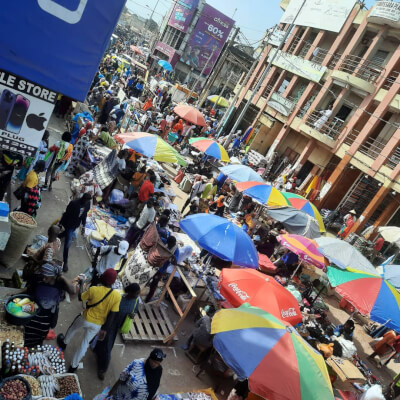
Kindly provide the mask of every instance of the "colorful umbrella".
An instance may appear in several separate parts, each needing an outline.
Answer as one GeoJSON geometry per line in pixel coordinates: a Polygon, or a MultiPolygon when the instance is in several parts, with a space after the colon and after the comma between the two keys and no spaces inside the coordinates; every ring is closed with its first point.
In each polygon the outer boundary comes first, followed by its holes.
{"type": "Polygon", "coordinates": [[[347,242],[331,237],[323,237],[315,239],[318,246],[318,250],[330,261],[342,269],[351,268],[362,272],[366,272],[373,275],[377,275],[377,272],[375,268],[366,257],[365,257],[353,246],[347,242]]]}
{"type": "Polygon", "coordinates": [[[224,268],[220,275],[220,292],[231,305],[237,307],[247,302],[252,306],[257,307],[292,325],[302,322],[302,316],[296,298],[285,288],[272,278],[258,271],[251,269],[230,269],[224,268]]]}
{"type": "Polygon", "coordinates": [[[382,265],[382,264],[376,268],[378,273],[382,277],[397,289],[400,289],[400,265],[390,264],[382,265]]]}
{"type": "Polygon", "coordinates": [[[305,198],[301,196],[294,193],[288,192],[282,192],[282,196],[283,195],[287,201],[288,205],[289,205],[297,209],[305,212],[314,218],[318,223],[321,232],[326,232],[322,217],[319,212],[315,205],[305,198]]]}
{"type": "Polygon", "coordinates": [[[164,60],[159,60],[158,63],[161,67],[167,71],[172,71],[173,69],[172,65],[168,62],[164,60]]]}
{"type": "Polygon", "coordinates": [[[239,191],[263,204],[270,206],[286,206],[287,202],[281,192],[272,186],[267,184],[256,181],[249,181],[247,182],[242,182],[236,183],[236,187],[239,191]]]}
{"type": "Polygon", "coordinates": [[[258,268],[258,254],[253,242],[248,234],[236,225],[225,218],[210,214],[205,214],[201,213],[199,214],[191,215],[180,221],[179,225],[182,230],[201,247],[216,256],[226,261],[230,261],[239,266],[251,268],[258,268]]]}
{"type": "Polygon", "coordinates": [[[222,310],[216,313],[212,321],[212,332],[215,336],[213,342],[215,348],[229,367],[233,369],[240,379],[248,379],[250,391],[267,399],[286,400],[333,400],[334,397],[324,358],[304,340],[293,327],[270,314],[257,308],[244,304],[240,308],[222,310]]]}
{"type": "Polygon", "coordinates": [[[314,240],[307,238],[303,236],[291,234],[284,234],[276,237],[282,246],[288,249],[299,256],[300,259],[308,263],[313,265],[318,268],[323,269],[329,264],[328,260],[317,250],[318,244],[314,240]]]}
{"type": "Polygon", "coordinates": [[[200,111],[193,107],[188,105],[177,105],[173,110],[177,115],[181,117],[187,121],[199,126],[205,126],[206,124],[204,117],[200,111]]]}
{"type": "Polygon", "coordinates": [[[227,108],[229,105],[229,101],[223,97],[222,97],[218,95],[210,95],[212,96],[208,96],[207,98],[210,102],[215,103],[218,101],[218,102],[217,106],[224,107],[222,108],[227,108]]]}
{"type": "Polygon", "coordinates": [[[220,168],[220,171],[233,180],[239,182],[255,181],[259,182],[264,183],[262,177],[258,174],[251,168],[247,166],[243,165],[230,165],[220,168]]]}
{"type": "Polygon", "coordinates": [[[207,155],[211,156],[224,162],[230,162],[230,159],[224,147],[218,143],[210,139],[203,137],[199,137],[197,138],[193,138],[188,141],[191,145],[207,155]]]}
{"type": "Polygon", "coordinates": [[[347,300],[362,314],[367,315],[369,314],[371,319],[382,324],[387,322],[386,326],[400,332],[400,295],[396,290],[389,282],[378,276],[360,272],[353,272],[332,267],[328,267],[327,275],[332,286],[335,287],[337,292],[347,300]]]}
{"type": "Polygon", "coordinates": [[[123,143],[137,152],[157,161],[164,162],[177,163],[183,166],[187,166],[183,157],[170,145],[157,135],[143,132],[135,132],[137,133],[129,132],[131,133],[118,134],[114,137],[118,142],[123,143]]]}

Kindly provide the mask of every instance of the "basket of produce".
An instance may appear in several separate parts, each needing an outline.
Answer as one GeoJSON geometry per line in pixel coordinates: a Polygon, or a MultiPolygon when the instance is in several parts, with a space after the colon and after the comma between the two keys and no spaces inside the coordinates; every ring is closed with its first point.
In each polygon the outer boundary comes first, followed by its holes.
{"type": "Polygon", "coordinates": [[[12,296],[6,301],[5,305],[6,319],[8,323],[15,325],[25,325],[37,314],[39,307],[34,301],[32,297],[28,295],[24,294],[20,294],[12,296]]]}
{"type": "Polygon", "coordinates": [[[30,387],[28,383],[24,378],[18,376],[9,377],[4,379],[0,384],[0,400],[31,400],[31,391],[30,387]]]}
{"type": "Polygon", "coordinates": [[[72,394],[79,394],[79,396],[82,396],[81,388],[80,388],[78,376],[75,374],[69,373],[64,374],[58,374],[49,376],[43,375],[38,378],[40,383],[43,396],[53,397],[57,399],[63,399],[68,396],[72,394]]]}
{"type": "Polygon", "coordinates": [[[31,394],[33,398],[40,396],[41,398],[42,394],[42,393],[39,381],[34,377],[29,375],[20,374],[18,377],[22,377],[28,384],[31,390],[31,394]]]}

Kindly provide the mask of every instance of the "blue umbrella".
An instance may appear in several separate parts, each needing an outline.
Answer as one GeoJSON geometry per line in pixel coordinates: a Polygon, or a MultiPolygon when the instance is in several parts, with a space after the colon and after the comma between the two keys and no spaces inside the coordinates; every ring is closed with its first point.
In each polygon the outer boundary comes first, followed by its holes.
{"type": "Polygon", "coordinates": [[[253,242],[248,234],[243,231],[242,229],[225,218],[210,214],[197,214],[191,215],[180,221],[180,228],[193,240],[201,247],[210,253],[226,261],[232,261],[235,265],[252,268],[258,268],[258,254],[253,242]]]}
{"type": "Polygon", "coordinates": [[[247,166],[243,165],[230,165],[220,168],[221,172],[226,175],[233,180],[239,182],[256,181],[260,182],[264,182],[261,176],[254,171],[254,170],[247,166]]]}
{"type": "Polygon", "coordinates": [[[383,278],[396,288],[399,289],[400,287],[400,265],[390,264],[381,264],[381,265],[377,267],[377,273],[383,278]]]}
{"type": "Polygon", "coordinates": [[[160,60],[158,61],[158,65],[159,65],[163,68],[168,71],[172,71],[173,69],[172,65],[168,62],[164,60],[160,60]]]}

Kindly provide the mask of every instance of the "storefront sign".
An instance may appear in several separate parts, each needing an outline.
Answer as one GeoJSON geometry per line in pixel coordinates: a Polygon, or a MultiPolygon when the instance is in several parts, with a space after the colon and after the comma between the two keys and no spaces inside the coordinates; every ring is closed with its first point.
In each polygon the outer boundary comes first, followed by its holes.
{"type": "Polygon", "coordinates": [[[371,11],[368,17],[368,21],[373,23],[382,24],[386,24],[393,27],[398,27],[400,22],[400,3],[398,2],[381,0],[376,2],[371,11]]]}
{"type": "MultiPolygon", "coordinates": [[[[302,77],[315,82],[319,82],[323,76],[326,70],[326,67],[310,61],[304,59],[300,57],[283,52],[279,50],[277,55],[273,61],[273,65],[277,66],[295,74],[302,77]]],[[[268,57],[268,61],[270,61],[277,50],[272,49],[270,52],[268,57]]]]}
{"type": "Polygon", "coordinates": [[[57,97],[57,93],[0,69],[0,148],[10,150],[28,156],[33,156],[41,140],[53,110],[57,97]]]}
{"type": "Polygon", "coordinates": [[[176,50],[170,46],[160,41],[156,43],[155,50],[157,50],[168,56],[168,60],[167,61],[171,63],[171,61],[174,57],[176,53],[176,50]]]}
{"type": "Polygon", "coordinates": [[[272,108],[276,110],[282,114],[282,115],[287,116],[292,112],[295,105],[293,102],[280,95],[280,94],[276,92],[272,94],[270,99],[267,104],[272,108]]]}
{"type": "Polygon", "coordinates": [[[302,6],[304,0],[290,0],[290,1],[280,22],[281,23],[292,23],[297,14],[298,10],[302,7],[300,12],[295,21],[295,25],[305,26],[322,30],[335,32],[339,32],[353,8],[357,0],[306,0],[305,4],[302,6]]]}
{"type": "Polygon", "coordinates": [[[271,32],[267,42],[272,45],[278,47],[279,47],[283,40],[286,33],[285,31],[280,30],[276,30],[271,32]]]}
{"type": "Polygon", "coordinates": [[[178,0],[171,14],[168,24],[169,25],[183,32],[187,32],[187,31],[194,16],[199,0],[178,0]]]}
{"type": "Polygon", "coordinates": [[[196,25],[182,56],[181,61],[198,71],[202,71],[206,64],[208,65],[203,74],[209,75],[220,54],[234,24],[233,20],[207,4],[205,4],[200,17],[196,25]]]}
{"type": "Polygon", "coordinates": [[[96,0],[13,0],[7,3],[7,10],[0,13],[0,67],[11,72],[77,100],[84,100],[126,1],[122,0],[101,1],[96,0]]]}

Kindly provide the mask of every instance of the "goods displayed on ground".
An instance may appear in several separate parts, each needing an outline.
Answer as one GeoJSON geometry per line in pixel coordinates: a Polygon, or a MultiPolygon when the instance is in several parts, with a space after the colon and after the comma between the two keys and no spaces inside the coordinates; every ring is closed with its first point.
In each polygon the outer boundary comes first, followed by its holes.
{"type": "Polygon", "coordinates": [[[3,380],[0,384],[0,398],[7,400],[17,400],[30,399],[31,390],[28,382],[24,378],[20,377],[14,377],[16,378],[11,378],[3,380]]]}

